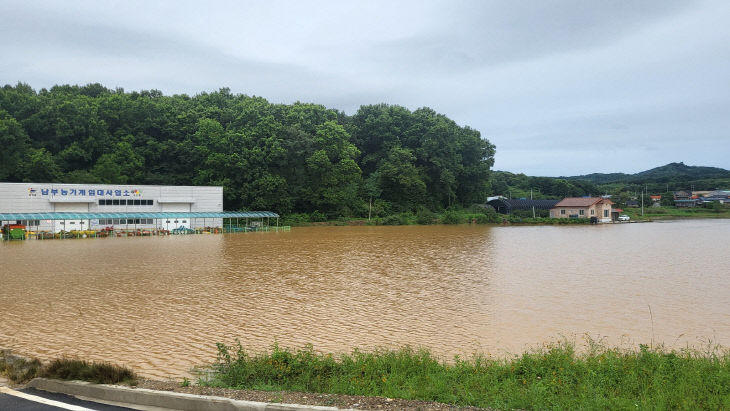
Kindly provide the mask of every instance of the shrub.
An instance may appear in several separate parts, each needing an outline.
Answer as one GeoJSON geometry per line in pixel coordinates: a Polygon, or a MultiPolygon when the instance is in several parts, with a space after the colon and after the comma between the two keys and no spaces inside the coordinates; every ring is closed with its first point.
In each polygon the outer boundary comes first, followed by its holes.
{"type": "MultiPolygon", "coordinates": [[[[523,218],[533,218],[533,212],[532,208],[527,210],[516,210],[512,211],[512,215],[517,216],[523,218]]],[[[550,216],[549,210],[539,209],[534,209],[535,217],[540,217],[545,218],[550,216]]]]}
{"type": "Polygon", "coordinates": [[[416,216],[416,224],[427,225],[433,224],[437,220],[437,216],[429,210],[425,208],[418,209],[416,216]]]}
{"type": "Polygon", "coordinates": [[[127,383],[136,386],[137,378],[136,374],[128,368],[105,362],[89,362],[81,360],[63,358],[54,360],[49,364],[44,366],[38,359],[29,359],[12,355],[4,350],[0,355],[0,374],[4,374],[9,380],[15,383],[23,383],[37,377],[67,380],[79,380],[105,384],[127,383]]]}
{"type": "Polygon", "coordinates": [[[393,207],[391,203],[387,201],[380,199],[373,200],[371,212],[371,217],[383,217],[392,213],[393,207]]]}
{"type": "Polygon", "coordinates": [[[401,225],[401,218],[397,215],[390,215],[380,219],[380,224],[385,225],[401,225]]]}
{"type": "Polygon", "coordinates": [[[6,376],[11,381],[15,383],[24,383],[38,376],[38,374],[41,368],[41,362],[37,359],[28,359],[10,354],[10,351],[0,351],[0,373],[6,376]]]}
{"type": "Polygon", "coordinates": [[[466,219],[465,215],[454,210],[448,210],[441,216],[441,223],[446,224],[458,224],[465,223],[466,219]]]}
{"type": "Polygon", "coordinates": [[[285,216],[282,220],[282,225],[297,226],[307,225],[310,220],[310,216],[305,213],[295,213],[285,216]]]}
{"type": "Polygon", "coordinates": [[[470,222],[478,224],[486,224],[491,222],[488,216],[484,214],[469,214],[467,217],[470,222]]]}
{"type": "Polygon", "coordinates": [[[466,211],[470,214],[481,214],[486,213],[487,210],[492,210],[494,209],[490,206],[486,206],[482,204],[473,204],[467,208],[466,211]]]}
{"type": "Polygon", "coordinates": [[[310,222],[326,222],[327,220],[327,216],[323,213],[322,213],[317,210],[315,210],[310,214],[309,219],[310,222]]]}
{"type": "Polygon", "coordinates": [[[132,385],[136,384],[136,375],[128,368],[105,362],[89,362],[82,360],[61,358],[54,360],[42,371],[41,376],[48,378],[67,380],[79,380],[102,384],[128,383],[132,385]]]}
{"type": "Polygon", "coordinates": [[[494,223],[501,222],[501,218],[499,214],[492,208],[488,208],[484,210],[484,215],[486,215],[488,219],[488,221],[494,223]]]}
{"type": "Polygon", "coordinates": [[[410,225],[415,223],[416,217],[413,213],[409,212],[404,212],[397,215],[400,221],[401,225],[410,225]]]}

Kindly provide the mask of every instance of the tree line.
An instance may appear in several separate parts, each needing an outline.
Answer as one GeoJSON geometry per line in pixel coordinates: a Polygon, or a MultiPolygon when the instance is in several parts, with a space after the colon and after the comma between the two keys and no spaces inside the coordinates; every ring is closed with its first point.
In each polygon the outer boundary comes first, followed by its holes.
{"type": "Polygon", "coordinates": [[[412,111],[401,106],[382,104],[361,106],[354,116],[311,103],[273,104],[263,98],[231,93],[229,89],[189,96],[184,94],[167,96],[156,90],[127,92],[120,88],[112,90],[96,83],[83,86],[60,85],[38,91],[21,83],[0,88],[0,181],[129,184],[190,185],[223,185],[225,210],[273,210],[283,214],[321,212],[331,218],[366,216],[371,208],[375,216],[426,208],[433,211],[484,202],[489,192],[490,169],[494,161],[495,147],[476,130],[460,125],[427,107],[412,111]]]}
{"type": "Polygon", "coordinates": [[[542,177],[528,176],[524,174],[514,174],[509,172],[499,171],[495,171],[491,173],[490,186],[494,195],[501,195],[506,197],[515,199],[520,198],[547,199],[561,199],[567,197],[578,197],[588,195],[598,196],[604,193],[598,186],[588,181],[578,180],[567,180],[563,178],[542,177]]]}

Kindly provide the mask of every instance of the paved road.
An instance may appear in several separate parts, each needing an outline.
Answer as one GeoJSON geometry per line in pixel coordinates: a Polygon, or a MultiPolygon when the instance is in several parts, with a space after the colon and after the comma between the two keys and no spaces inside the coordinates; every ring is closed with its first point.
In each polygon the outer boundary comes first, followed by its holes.
{"type": "Polygon", "coordinates": [[[51,393],[30,388],[19,390],[18,391],[0,387],[0,411],[50,411],[67,410],[84,411],[88,410],[107,411],[115,411],[132,410],[129,408],[121,407],[80,400],[74,397],[62,394],[51,393]]]}

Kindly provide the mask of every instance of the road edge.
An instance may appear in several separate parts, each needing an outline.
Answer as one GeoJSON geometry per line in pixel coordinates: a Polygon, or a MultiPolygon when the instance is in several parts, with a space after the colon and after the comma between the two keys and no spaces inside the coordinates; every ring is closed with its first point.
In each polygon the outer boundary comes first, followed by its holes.
{"type": "Polygon", "coordinates": [[[97,384],[81,381],[66,381],[41,378],[35,378],[25,385],[29,387],[45,391],[83,397],[105,401],[135,405],[164,408],[187,411],[333,411],[342,409],[334,407],[291,404],[270,403],[230,399],[225,397],[209,396],[152,390],[143,388],[134,388],[115,385],[97,384]]]}

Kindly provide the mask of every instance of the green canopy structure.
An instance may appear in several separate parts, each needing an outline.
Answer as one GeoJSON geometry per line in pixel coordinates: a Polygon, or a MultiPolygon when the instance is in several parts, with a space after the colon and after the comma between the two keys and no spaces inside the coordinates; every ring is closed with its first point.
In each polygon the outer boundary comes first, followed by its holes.
{"type": "Polygon", "coordinates": [[[253,211],[249,212],[106,212],[102,213],[80,212],[59,212],[37,213],[0,213],[0,221],[35,220],[85,220],[108,219],[135,219],[139,218],[152,219],[189,218],[268,218],[266,217],[279,218],[278,214],[268,211],[253,211]]]}

